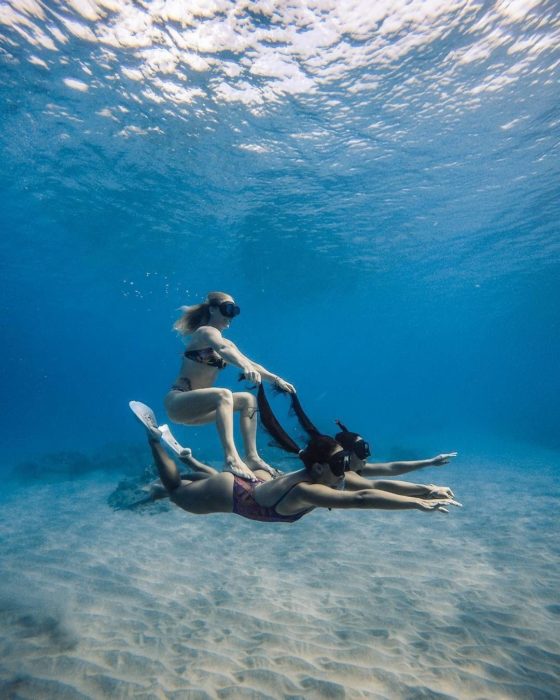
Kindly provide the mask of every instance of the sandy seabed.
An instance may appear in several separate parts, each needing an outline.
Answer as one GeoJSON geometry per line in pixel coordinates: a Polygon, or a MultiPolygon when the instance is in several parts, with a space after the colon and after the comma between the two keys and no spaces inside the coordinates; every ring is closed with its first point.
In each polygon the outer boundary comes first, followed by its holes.
{"type": "Polygon", "coordinates": [[[548,459],[522,470],[504,463],[460,465],[416,473],[409,480],[450,484],[466,507],[447,516],[438,513],[369,511],[316,511],[293,525],[252,523],[232,515],[192,516],[174,507],[146,509],[142,512],[112,511],[106,501],[117,480],[105,476],[55,484],[43,483],[4,494],[0,507],[1,546],[0,617],[0,698],[21,699],[128,698],[205,700],[211,698],[297,699],[334,698],[414,699],[419,698],[560,698],[560,542],[558,481],[548,459]]]}

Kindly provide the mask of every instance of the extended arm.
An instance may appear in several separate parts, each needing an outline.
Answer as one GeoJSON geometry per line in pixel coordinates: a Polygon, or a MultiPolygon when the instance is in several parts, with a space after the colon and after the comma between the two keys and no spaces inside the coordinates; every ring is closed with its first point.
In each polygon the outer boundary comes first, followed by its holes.
{"type": "Polygon", "coordinates": [[[413,461],[401,461],[382,463],[366,463],[361,472],[363,476],[396,476],[430,466],[441,466],[448,463],[452,459],[458,455],[456,451],[451,453],[444,453],[429,459],[413,461]]]}
{"type": "Polygon", "coordinates": [[[454,498],[454,495],[450,488],[431,484],[421,484],[395,480],[367,480],[353,472],[347,472],[345,480],[345,488],[351,491],[355,491],[367,489],[375,489],[400,495],[423,498],[454,498]]]}
{"type": "Polygon", "coordinates": [[[451,505],[460,505],[455,501],[449,498],[439,499],[425,499],[400,495],[376,489],[367,489],[356,491],[340,491],[318,484],[300,484],[301,492],[304,500],[311,506],[329,508],[402,510],[407,509],[417,509],[425,511],[441,510],[447,513],[446,506],[451,505]]]}
{"type": "Polygon", "coordinates": [[[277,384],[281,390],[291,392],[295,392],[295,388],[290,384],[268,370],[261,365],[253,361],[242,353],[234,343],[224,338],[218,330],[208,327],[204,332],[204,336],[212,348],[227,362],[241,369],[247,380],[259,383],[263,380],[277,384]]]}
{"type": "Polygon", "coordinates": [[[414,484],[408,481],[398,481],[394,479],[387,481],[379,479],[375,479],[371,481],[360,476],[354,472],[347,472],[344,486],[350,491],[359,491],[365,489],[376,489],[380,491],[387,491],[398,494],[401,496],[414,496],[420,498],[454,498],[453,492],[448,486],[437,486],[434,484],[414,484]]]}

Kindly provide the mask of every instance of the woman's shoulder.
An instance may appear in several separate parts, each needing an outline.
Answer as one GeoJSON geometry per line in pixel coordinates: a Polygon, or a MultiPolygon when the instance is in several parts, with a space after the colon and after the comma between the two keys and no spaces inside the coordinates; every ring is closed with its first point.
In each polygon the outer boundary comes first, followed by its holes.
{"type": "Polygon", "coordinates": [[[303,482],[298,485],[297,494],[302,500],[315,507],[335,507],[339,506],[339,502],[343,493],[347,497],[350,492],[344,492],[333,488],[324,484],[316,483],[303,482]]]}
{"type": "Polygon", "coordinates": [[[294,486],[293,490],[296,494],[303,495],[312,494],[318,491],[317,490],[321,491],[321,485],[307,481],[301,481],[294,486]]]}
{"type": "Polygon", "coordinates": [[[208,326],[204,325],[197,328],[191,336],[192,340],[198,340],[217,339],[222,337],[221,332],[216,328],[212,326],[208,326]]]}
{"type": "Polygon", "coordinates": [[[289,489],[286,492],[286,496],[289,494],[292,498],[297,499],[303,499],[307,496],[314,493],[317,485],[310,482],[306,480],[300,480],[291,485],[289,489]]]}

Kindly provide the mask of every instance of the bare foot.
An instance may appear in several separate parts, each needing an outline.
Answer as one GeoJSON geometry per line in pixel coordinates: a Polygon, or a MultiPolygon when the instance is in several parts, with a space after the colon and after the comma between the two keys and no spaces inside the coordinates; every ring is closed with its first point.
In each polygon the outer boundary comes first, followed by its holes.
{"type": "Polygon", "coordinates": [[[257,479],[254,475],[243,462],[231,460],[228,460],[224,466],[223,471],[232,473],[236,476],[246,479],[250,481],[257,481],[257,479]]]}
{"type": "Polygon", "coordinates": [[[250,469],[254,471],[258,470],[262,470],[268,473],[273,476],[277,476],[283,473],[281,471],[274,468],[269,465],[257,455],[250,457],[246,457],[244,461],[250,469]]]}

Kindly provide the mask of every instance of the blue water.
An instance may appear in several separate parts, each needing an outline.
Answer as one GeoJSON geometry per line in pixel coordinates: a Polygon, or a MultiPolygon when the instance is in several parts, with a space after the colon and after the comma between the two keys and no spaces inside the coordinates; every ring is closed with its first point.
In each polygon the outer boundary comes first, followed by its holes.
{"type": "MultiPolygon", "coordinates": [[[[31,460],[48,472],[55,452],[72,451],[87,460],[125,461],[143,447],[126,403],[132,398],[145,401],[163,418],[162,399],[179,366],[181,343],[171,330],[179,305],[199,302],[211,289],[230,292],[242,308],[228,335],[245,353],[296,385],[307,412],[327,432],[337,417],[368,437],[380,458],[424,456],[455,449],[466,458],[506,455],[509,468],[537,473],[543,465],[530,457],[539,453],[554,472],[560,447],[560,325],[558,315],[560,288],[559,36],[556,2],[370,2],[237,3],[226,0],[204,3],[5,0],[0,5],[0,207],[2,398],[0,469],[6,475],[31,460]]],[[[210,461],[221,458],[215,430],[177,427],[177,435],[210,461]]],[[[227,387],[237,386],[234,368],[219,375],[227,387]]],[[[263,452],[271,459],[281,458],[260,437],[263,452]]]]}
{"type": "Polygon", "coordinates": [[[134,438],[125,401],[135,395],[157,405],[177,368],[180,347],[170,331],[176,308],[218,288],[233,293],[244,310],[230,335],[246,352],[296,384],[314,416],[328,422],[339,413],[383,448],[393,441],[418,446],[423,434],[512,438],[558,447],[559,408],[558,321],[558,71],[554,3],[469,6],[417,3],[361,13],[345,2],[321,15],[319,3],[304,21],[294,8],[249,11],[226,2],[185,24],[164,20],[154,3],[94,11],[85,4],[13,2],[4,3],[0,36],[1,81],[2,381],[5,408],[2,449],[8,460],[19,452],[134,438]],[[190,97],[172,91],[180,88],[199,91],[190,97]],[[128,78],[131,70],[144,71],[140,80],[128,78]]]}

